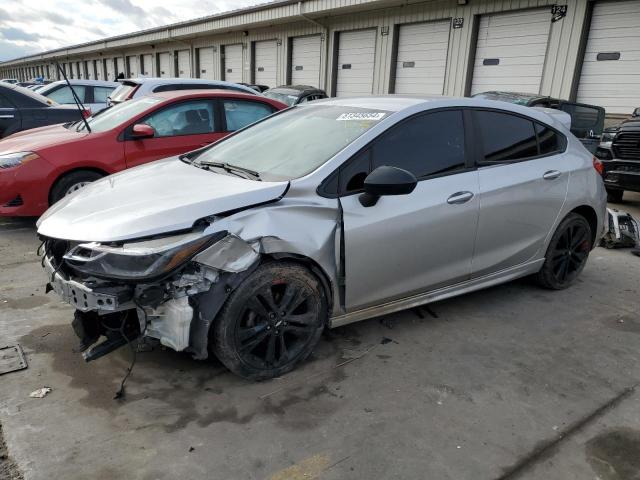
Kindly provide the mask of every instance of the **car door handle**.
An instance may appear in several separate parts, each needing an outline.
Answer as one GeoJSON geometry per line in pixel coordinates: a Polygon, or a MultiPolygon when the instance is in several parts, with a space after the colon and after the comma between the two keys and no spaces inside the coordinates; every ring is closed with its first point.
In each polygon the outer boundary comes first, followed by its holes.
{"type": "Polygon", "coordinates": [[[548,180],[552,180],[558,178],[561,174],[561,172],[556,170],[552,170],[545,172],[543,175],[543,179],[548,180]]]}
{"type": "Polygon", "coordinates": [[[0,119],[12,119],[16,117],[13,115],[0,115],[0,119]]]}
{"type": "Polygon", "coordinates": [[[468,191],[463,191],[461,192],[457,192],[453,194],[447,199],[447,203],[452,204],[462,204],[467,202],[473,198],[474,194],[468,191]]]}

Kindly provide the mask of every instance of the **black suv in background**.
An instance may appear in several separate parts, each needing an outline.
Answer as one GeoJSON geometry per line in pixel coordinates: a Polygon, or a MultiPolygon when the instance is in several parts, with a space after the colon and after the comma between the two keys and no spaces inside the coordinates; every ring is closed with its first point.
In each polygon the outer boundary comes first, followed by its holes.
{"type": "Polygon", "coordinates": [[[538,94],[497,91],[490,91],[471,95],[473,97],[507,102],[530,107],[538,107],[554,109],[563,111],[571,116],[571,123],[570,130],[591,153],[595,153],[604,129],[605,109],[598,106],[573,102],[538,94]]]}
{"type": "Polygon", "coordinates": [[[640,192],[640,115],[635,115],[620,125],[612,139],[611,144],[612,159],[602,159],[604,170],[603,177],[609,201],[618,202],[622,200],[624,191],[631,191],[640,192]]]}
{"type": "MultiPolygon", "coordinates": [[[[0,82],[0,139],[20,131],[38,127],[81,120],[82,116],[76,105],[61,105],[29,89],[8,83],[0,82]]],[[[86,110],[85,115],[90,114],[86,110]]]]}

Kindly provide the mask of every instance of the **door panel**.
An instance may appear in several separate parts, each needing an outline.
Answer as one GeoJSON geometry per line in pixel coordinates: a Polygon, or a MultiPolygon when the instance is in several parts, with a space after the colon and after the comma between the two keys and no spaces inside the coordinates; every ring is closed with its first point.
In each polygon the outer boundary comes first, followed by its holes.
{"type": "Polygon", "coordinates": [[[369,95],[373,93],[373,86],[376,40],[377,29],[367,30],[339,32],[338,42],[337,71],[336,96],[369,95]]]}
{"type": "Polygon", "coordinates": [[[214,49],[210,47],[198,49],[199,71],[199,78],[212,80],[216,78],[214,70],[214,49]]]}
{"type": "Polygon", "coordinates": [[[277,59],[278,48],[275,40],[268,40],[266,41],[259,41],[254,43],[254,75],[255,83],[259,85],[266,85],[270,87],[275,87],[277,83],[277,59]]]}
{"type": "Polygon", "coordinates": [[[313,36],[297,37],[292,39],[291,47],[292,49],[290,71],[291,84],[296,85],[309,85],[319,87],[320,83],[320,70],[322,43],[320,35],[311,35],[313,36]]]}
{"type": "Polygon", "coordinates": [[[172,67],[171,56],[169,52],[162,52],[158,54],[159,68],[159,77],[174,77],[174,68],[172,67]]]}
{"type": "Polygon", "coordinates": [[[243,50],[241,44],[236,44],[232,45],[224,45],[223,66],[223,80],[231,82],[242,82],[243,78],[242,69],[243,71],[243,50]]]}
{"type": "Polygon", "coordinates": [[[177,52],[178,62],[178,77],[183,78],[191,78],[190,50],[182,50],[177,52]]]}
{"type": "Polygon", "coordinates": [[[421,181],[410,195],[382,197],[375,206],[366,208],[361,205],[357,194],[340,198],[343,211],[345,254],[346,308],[348,312],[387,301],[467,280],[471,273],[474,241],[478,215],[478,171],[469,171],[453,175],[421,181]],[[475,196],[465,203],[451,204],[446,201],[455,192],[471,192],[475,196]]]}

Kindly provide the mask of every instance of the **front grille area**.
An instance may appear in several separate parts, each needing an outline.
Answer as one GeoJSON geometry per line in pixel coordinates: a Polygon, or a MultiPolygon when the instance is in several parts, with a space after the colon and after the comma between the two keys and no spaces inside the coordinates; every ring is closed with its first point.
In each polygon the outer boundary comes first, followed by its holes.
{"type": "Polygon", "coordinates": [[[617,134],[613,142],[612,147],[615,159],[624,159],[640,161],[640,131],[638,132],[621,132],[617,134]]]}
{"type": "Polygon", "coordinates": [[[13,199],[5,204],[4,207],[15,207],[22,206],[24,202],[23,201],[22,197],[19,195],[13,199]]]}

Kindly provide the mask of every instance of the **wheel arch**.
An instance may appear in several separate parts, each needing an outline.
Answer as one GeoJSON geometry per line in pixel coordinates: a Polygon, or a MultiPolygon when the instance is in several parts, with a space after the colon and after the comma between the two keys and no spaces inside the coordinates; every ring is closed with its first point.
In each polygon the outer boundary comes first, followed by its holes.
{"type": "Polygon", "coordinates": [[[104,176],[111,174],[103,169],[95,167],[87,166],[80,167],[72,168],[63,172],[59,173],[55,179],[51,184],[48,194],[48,199],[49,205],[52,205],[52,200],[51,196],[54,189],[61,180],[66,176],[73,173],[83,171],[87,171],[97,173],[104,176]]]}
{"type": "Polygon", "coordinates": [[[596,243],[598,226],[598,218],[596,212],[594,208],[588,205],[583,205],[576,207],[568,213],[574,213],[579,215],[586,219],[591,229],[591,242],[592,248],[596,246],[595,243],[596,243]]]}

